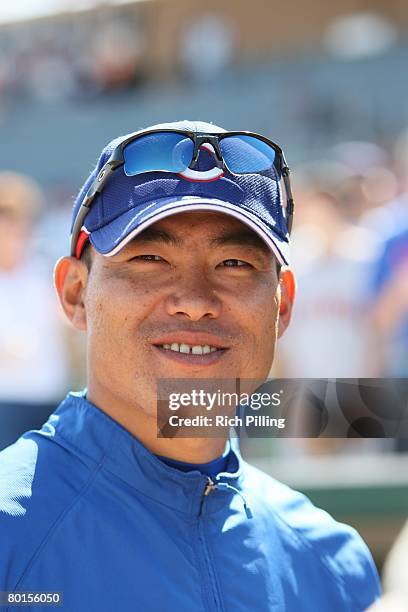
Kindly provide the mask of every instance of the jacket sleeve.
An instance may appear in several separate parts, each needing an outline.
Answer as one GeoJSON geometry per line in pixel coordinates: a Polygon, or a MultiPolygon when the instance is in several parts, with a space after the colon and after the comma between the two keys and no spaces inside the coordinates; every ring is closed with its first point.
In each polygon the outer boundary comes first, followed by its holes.
{"type": "Polygon", "coordinates": [[[78,470],[72,460],[70,452],[38,432],[30,431],[25,434],[12,445],[0,452],[0,590],[15,590],[21,579],[29,569],[39,551],[45,546],[48,534],[83,485],[90,470],[78,470]]]}
{"type": "Polygon", "coordinates": [[[305,495],[268,476],[251,465],[247,471],[250,484],[249,499],[252,507],[253,500],[261,499],[260,505],[252,510],[259,516],[264,512],[277,527],[288,564],[287,583],[292,579],[292,590],[298,593],[304,609],[316,609],[316,597],[324,607],[334,612],[363,612],[380,597],[380,584],[377,570],[368,547],[354,528],[336,521],[325,511],[316,507],[305,495]]]}
{"type": "Polygon", "coordinates": [[[310,565],[310,572],[313,573],[312,566],[316,568],[320,567],[320,574],[326,577],[333,584],[333,600],[337,599],[344,610],[349,610],[353,612],[363,612],[379,598],[381,590],[378,573],[371,554],[366,544],[356,530],[348,525],[336,521],[325,511],[314,506],[306,496],[282,485],[281,502],[279,509],[279,519],[284,523],[291,538],[296,537],[303,552],[303,563],[310,565]]]}

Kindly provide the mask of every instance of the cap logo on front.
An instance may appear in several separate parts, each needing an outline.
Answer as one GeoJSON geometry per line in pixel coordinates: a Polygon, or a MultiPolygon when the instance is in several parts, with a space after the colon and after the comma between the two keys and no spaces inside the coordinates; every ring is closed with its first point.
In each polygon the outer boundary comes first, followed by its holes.
{"type": "Polygon", "coordinates": [[[213,165],[215,164],[207,163],[205,167],[204,164],[210,160],[215,161],[215,151],[211,144],[205,143],[200,147],[200,154],[197,166],[198,166],[198,170],[189,168],[177,174],[179,177],[190,181],[207,182],[211,182],[224,176],[224,172],[223,169],[213,165]],[[205,155],[206,151],[209,154],[205,155]]]}

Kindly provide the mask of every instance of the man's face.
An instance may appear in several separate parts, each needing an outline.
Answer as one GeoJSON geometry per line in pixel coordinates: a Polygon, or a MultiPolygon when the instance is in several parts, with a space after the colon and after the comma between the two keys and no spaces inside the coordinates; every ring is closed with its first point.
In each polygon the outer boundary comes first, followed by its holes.
{"type": "Polygon", "coordinates": [[[212,212],[177,213],[152,225],[115,256],[105,257],[95,252],[84,295],[84,302],[88,348],[88,382],[115,395],[126,403],[135,403],[150,414],[156,409],[157,378],[266,378],[272,363],[278,331],[278,318],[280,291],[276,259],[260,238],[239,221],[229,216],[212,212]]]}

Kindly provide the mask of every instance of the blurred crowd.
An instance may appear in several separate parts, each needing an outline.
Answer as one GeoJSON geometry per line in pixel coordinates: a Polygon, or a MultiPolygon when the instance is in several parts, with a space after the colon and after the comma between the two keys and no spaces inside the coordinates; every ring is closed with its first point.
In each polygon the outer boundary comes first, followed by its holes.
{"type": "Polygon", "coordinates": [[[69,16],[55,24],[49,20],[36,22],[23,22],[0,28],[0,110],[5,109],[19,100],[59,101],[67,99],[76,100],[117,90],[127,89],[143,78],[143,56],[145,49],[145,38],[134,10],[128,11],[124,8],[114,14],[110,11],[83,13],[80,20],[77,16],[69,16]]]}
{"type": "MultiPolygon", "coordinates": [[[[325,158],[304,164],[295,169],[294,180],[297,198],[297,211],[293,234],[293,264],[297,279],[297,293],[291,325],[280,341],[272,374],[277,377],[302,378],[355,379],[389,378],[402,379],[408,377],[408,154],[406,134],[402,134],[388,151],[374,143],[360,142],[343,142],[329,150],[325,158]]],[[[355,452],[408,451],[407,442],[397,421],[393,425],[396,439],[380,439],[383,434],[376,414],[371,411],[362,435],[365,440],[325,438],[282,442],[279,450],[285,454],[311,454],[355,452]]],[[[341,427],[345,413],[338,411],[338,402],[327,392],[325,398],[336,427],[341,427]]],[[[357,405],[348,407],[357,417],[366,413],[357,405]]],[[[299,414],[308,414],[303,403],[299,414]]],[[[352,427],[351,438],[360,437],[352,427]]],[[[384,405],[380,412],[387,416],[387,409],[384,405]]]]}
{"type": "Polygon", "coordinates": [[[297,168],[293,176],[297,195],[297,212],[293,240],[293,263],[299,284],[292,323],[281,342],[279,371],[286,377],[364,378],[379,377],[403,378],[408,376],[408,196],[406,139],[403,135],[392,150],[387,151],[373,143],[351,142],[336,145],[323,160],[317,160],[297,168]]]}

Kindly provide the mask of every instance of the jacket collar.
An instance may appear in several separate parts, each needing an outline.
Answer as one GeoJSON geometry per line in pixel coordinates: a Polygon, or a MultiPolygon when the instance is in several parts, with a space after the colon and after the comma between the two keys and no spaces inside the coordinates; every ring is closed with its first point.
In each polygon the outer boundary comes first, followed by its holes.
{"type": "MultiPolygon", "coordinates": [[[[82,393],[69,393],[48,420],[48,426],[52,428],[55,441],[99,465],[139,492],[160,503],[186,514],[196,516],[200,511],[205,488],[208,483],[208,477],[198,471],[184,472],[167,465],[150,452],[138,439],[107,414],[87,400],[82,393]]],[[[218,475],[219,482],[227,482],[240,491],[244,461],[241,456],[237,438],[231,438],[231,450],[225,472],[218,475]]],[[[219,510],[222,506],[228,506],[228,498],[223,491],[218,495],[212,495],[211,512],[219,510]]]]}

